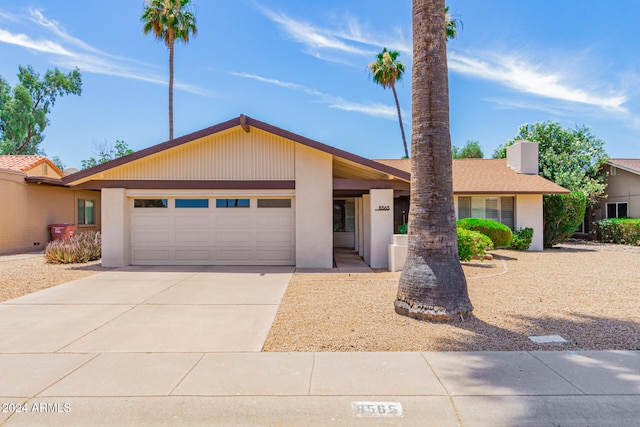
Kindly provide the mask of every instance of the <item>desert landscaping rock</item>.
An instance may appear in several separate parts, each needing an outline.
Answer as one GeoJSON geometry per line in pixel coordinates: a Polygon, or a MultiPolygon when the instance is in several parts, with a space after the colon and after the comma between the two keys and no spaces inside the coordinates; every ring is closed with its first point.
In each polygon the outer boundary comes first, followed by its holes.
{"type": "Polygon", "coordinates": [[[451,324],[423,322],[396,315],[393,305],[400,273],[344,274],[296,274],[289,285],[263,350],[268,351],[461,351],[540,350],[540,345],[530,341],[529,336],[562,335],[569,343],[545,346],[545,350],[634,350],[640,348],[640,271],[636,267],[640,261],[640,248],[572,241],[543,252],[494,251],[496,268],[480,268],[468,265],[463,266],[468,282],[470,297],[475,309],[471,318],[451,324]]]}
{"type": "Polygon", "coordinates": [[[112,269],[102,267],[100,261],[95,261],[83,264],[48,264],[43,255],[39,256],[7,256],[0,263],[0,302],[15,298],[44,289],[112,269]]]}

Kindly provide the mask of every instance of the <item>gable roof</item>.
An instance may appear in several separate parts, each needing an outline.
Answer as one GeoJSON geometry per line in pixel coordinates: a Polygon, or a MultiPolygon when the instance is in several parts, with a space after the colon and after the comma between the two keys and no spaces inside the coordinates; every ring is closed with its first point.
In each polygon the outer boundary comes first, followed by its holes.
{"type": "Polygon", "coordinates": [[[640,175],[640,159],[608,159],[607,164],[611,165],[624,170],[635,174],[640,175]]]}
{"type": "Polygon", "coordinates": [[[0,169],[6,169],[28,173],[32,169],[44,163],[45,163],[55,171],[60,177],[64,176],[64,173],[48,159],[44,156],[38,155],[0,155],[0,169]]]}
{"type": "Polygon", "coordinates": [[[319,142],[243,115],[227,121],[147,148],[128,155],[67,176],[63,180],[64,184],[72,185],[77,182],[106,171],[153,155],[194,141],[212,135],[237,127],[241,127],[247,132],[253,127],[332,155],[336,158],[345,160],[349,163],[353,163],[405,181],[410,181],[410,174],[403,170],[397,169],[319,142]]]}
{"type": "MultiPolygon", "coordinates": [[[[525,174],[519,173],[507,166],[506,159],[453,159],[452,167],[453,171],[453,191],[457,194],[557,194],[569,193],[568,190],[538,175],[525,174]]],[[[397,160],[376,160],[381,163],[410,172],[411,166],[410,159],[401,159],[397,160]]]]}

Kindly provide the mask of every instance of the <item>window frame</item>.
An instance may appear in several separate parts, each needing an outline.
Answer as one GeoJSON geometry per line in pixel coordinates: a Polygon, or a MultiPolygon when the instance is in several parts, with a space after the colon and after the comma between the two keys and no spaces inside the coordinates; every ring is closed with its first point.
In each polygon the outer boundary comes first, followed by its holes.
{"type": "Polygon", "coordinates": [[[216,198],[215,209],[247,209],[251,208],[251,198],[216,198]],[[229,205],[229,201],[234,200],[236,201],[236,205],[229,205]],[[246,205],[237,204],[241,201],[246,201],[246,205]],[[221,203],[218,203],[224,201],[225,203],[224,207],[221,203]]]}
{"type": "Polygon", "coordinates": [[[77,226],[92,226],[96,225],[96,208],[95,210],[96,204],[95,199],[90,199],[79,198],[77,201],[77,226]],[[87,202],[91,203],[91,222],[87,222],[87,202]],[[81,214],[80,216],[81,209],[82,209],[82,221],[81,220],[81,214]],[[82,202],[82,207],[80,205],[82,202]]]}
{"type": "Polygon", "coordinates": [[[628,218],[629,212],[629,204],[626,200],[622,202],[606,202],[605,210],[606,218],[607,219],[624,218],[628,218]],[[621,205],[625,205],[626,211],[626,215],[624,216],[620,216],[619,213],[619,206],[621,205]],[[615,204],[615,216],[609,216],[609,206],[614,206],[615,204]]]}

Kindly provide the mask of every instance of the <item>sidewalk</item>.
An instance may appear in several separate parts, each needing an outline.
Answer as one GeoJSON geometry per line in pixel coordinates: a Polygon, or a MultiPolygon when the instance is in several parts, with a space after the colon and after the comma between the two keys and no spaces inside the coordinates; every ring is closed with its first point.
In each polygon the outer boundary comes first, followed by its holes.
{"type": "Polygon", "coordinates": [[[104,353],[0,354],[0,399],[3,409],[16,413],[0,413],[0,419],[9,426],[32,425],[338,425],[495,426],[637,426],[640,419],[640,354],[635,351],[565,352],[526,352],[426,353],[104,353]]]}

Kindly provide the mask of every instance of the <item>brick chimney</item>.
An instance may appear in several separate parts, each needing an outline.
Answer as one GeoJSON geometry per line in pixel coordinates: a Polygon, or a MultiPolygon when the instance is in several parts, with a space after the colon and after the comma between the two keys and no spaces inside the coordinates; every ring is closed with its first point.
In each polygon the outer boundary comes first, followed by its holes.
{"type": "Polygon", "coordinates": [[[538,166],[538,143],[523,140],[519,140],[507,148],[507,166],[519,173],[537,175],[539,171],[538,166]]]}

